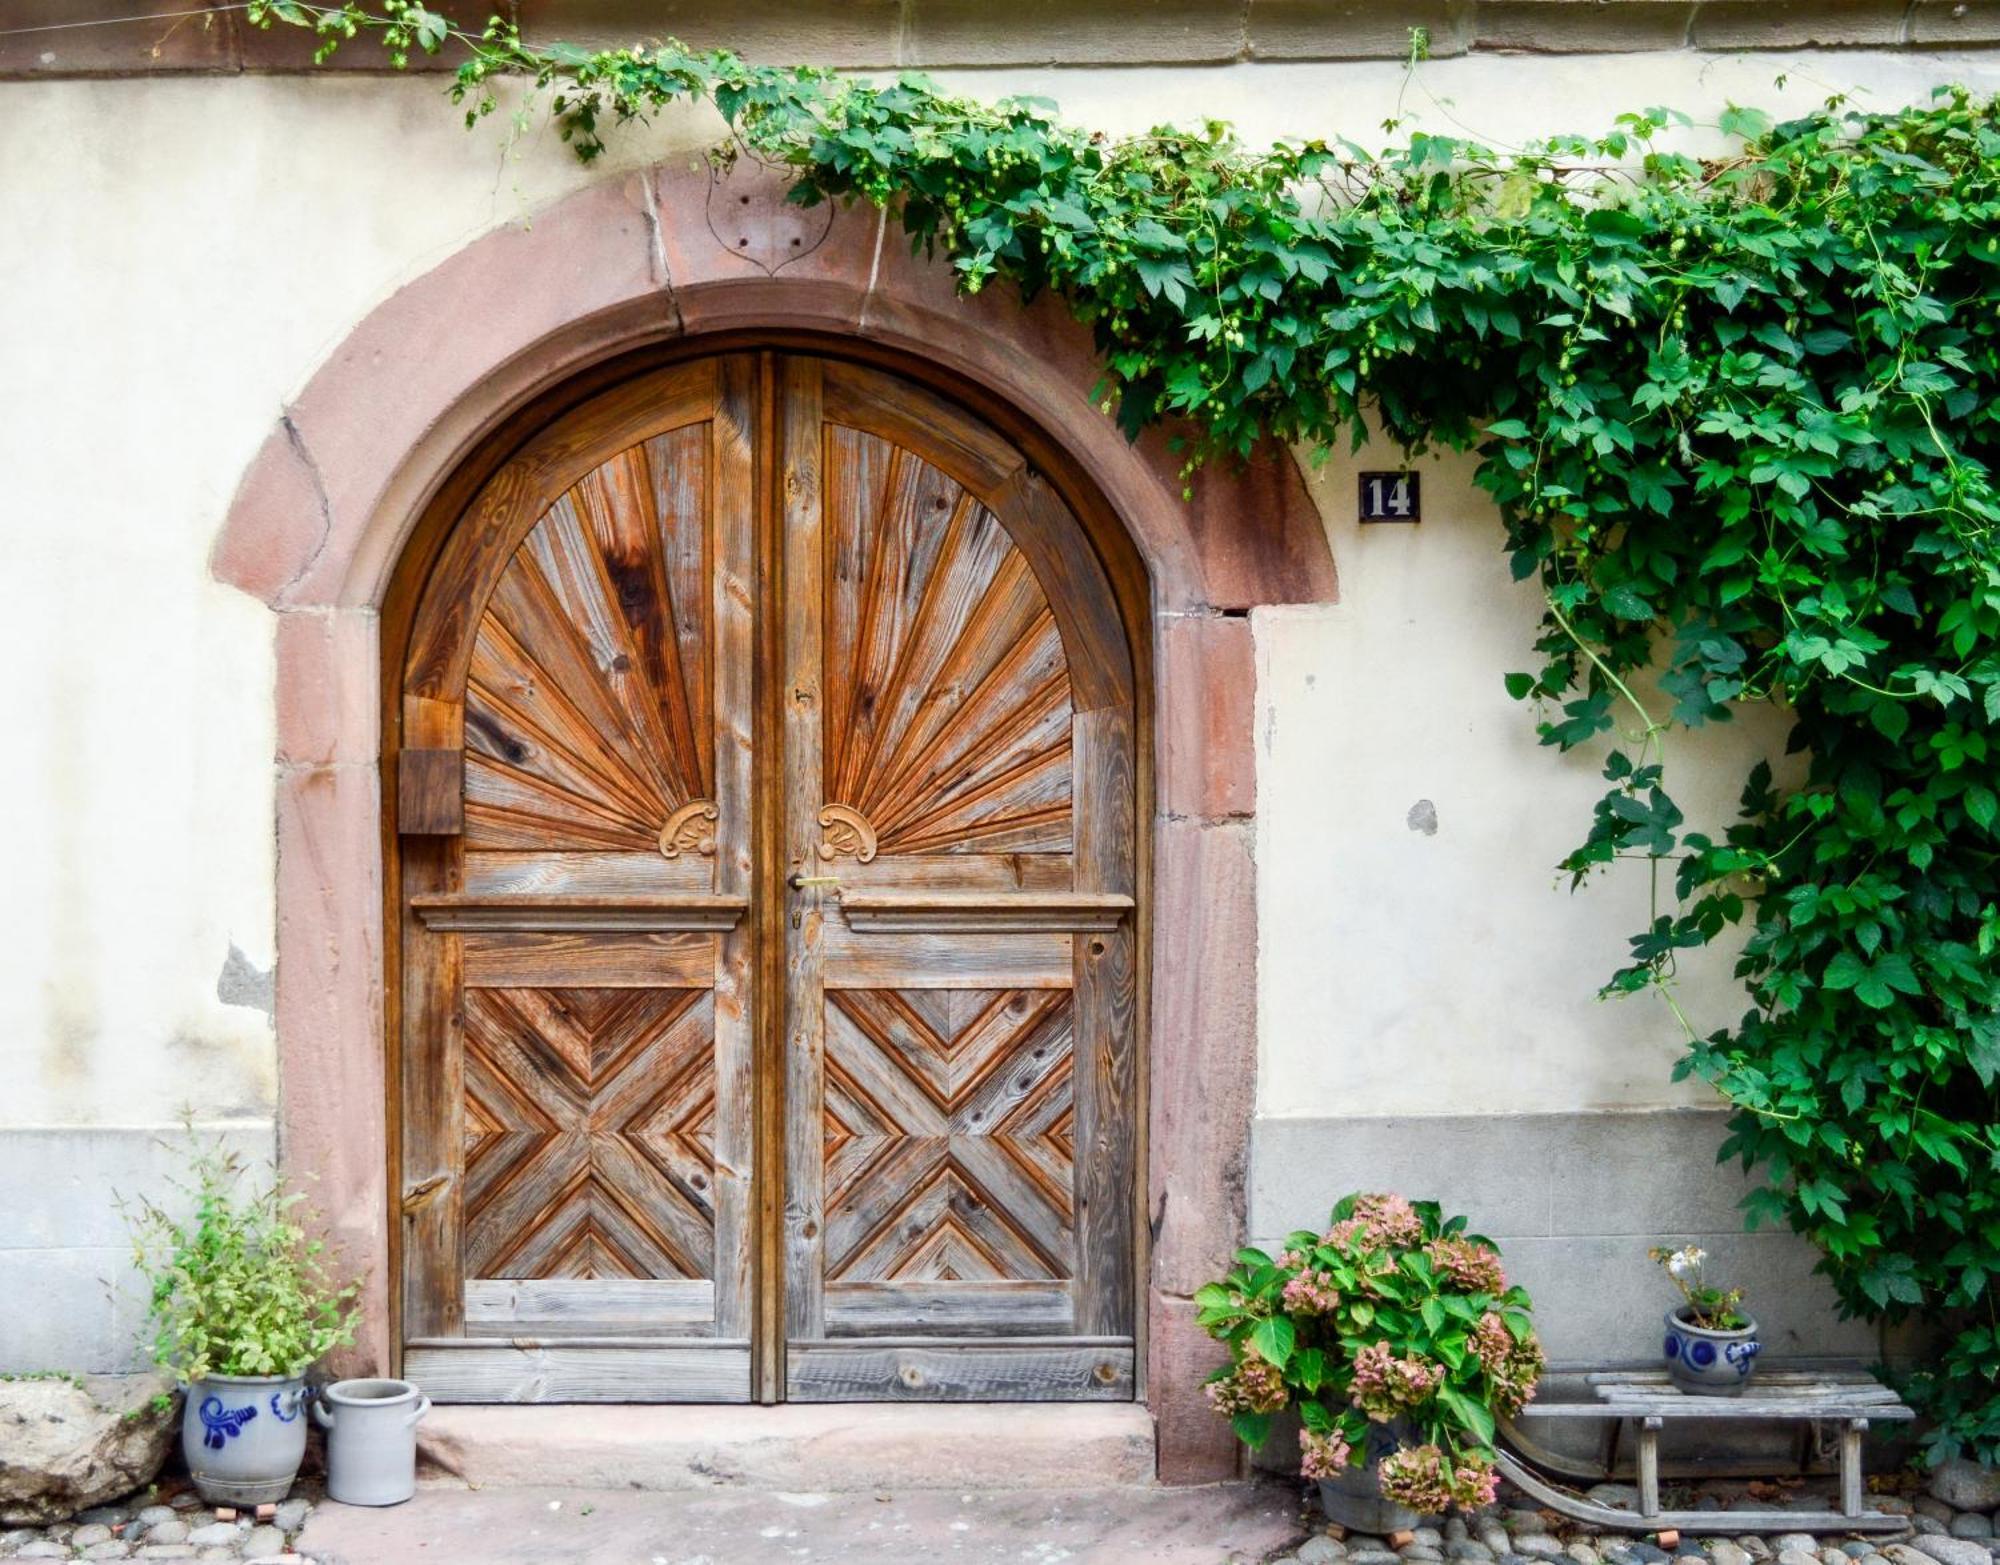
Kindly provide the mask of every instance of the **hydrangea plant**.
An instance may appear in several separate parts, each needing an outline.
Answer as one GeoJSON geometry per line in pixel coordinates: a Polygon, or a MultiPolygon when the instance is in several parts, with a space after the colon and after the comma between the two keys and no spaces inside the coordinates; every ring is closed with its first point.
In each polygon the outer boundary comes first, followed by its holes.
{"type": "Polygon", "coordinates": [[[1492,1446],[1498,1417],[1514,1414],[1531,1399],[1546,1358],[1533,1330],[1527,1293],[1507,1282],[1499,1253],[1489,1240],[1467,1233],[1465,1217],[1444,1218],[1438,1205],[1391,1194],[1355,1194],[1336,1204],[1325,1232],[1295,1231],[1275,1259],[1254,1247],[1238,1251],[1235,1270],[1195,1294],[1200,1325],[1230,1347],[1231,1362],[1210,1377],[1206,1395],[1253,1449],[1267,1441],[1278,1413],[1295,1410],[1301,1421],[1302,1472],[1308,1478],[1330,1478],[1359,1461],[1371,1422],[1395,1428],[1399,1447],[1380,1462],[1381,1494],[1424,1514],[1491,1502],[1498,1482],[1492,1446]]]}

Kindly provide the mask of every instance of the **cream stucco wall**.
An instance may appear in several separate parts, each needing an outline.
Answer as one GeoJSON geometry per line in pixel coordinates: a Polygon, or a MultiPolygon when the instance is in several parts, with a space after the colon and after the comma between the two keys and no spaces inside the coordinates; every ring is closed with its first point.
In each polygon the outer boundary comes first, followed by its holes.
{"type": "MultiPolygon", "coordinates": [[[[276,1087],[267,977],[273,957],[272,618],[209,575],[208,556],[234,486],[283,401],[378,300],[488,228],[519,221],[581,183],[694,144],[708,123],[697,115],[625,137],[596,172],[533,129],[506,149],[500,120],[467,135],[433,80],[251,76],[0,83],[0,726],[0,816],[12,825],[0,975],[0,1131],[40,1126],[141,1134],[182,1114],[267,1130],[276,1087]]],[[[1338,608],[1259,613],[1260,1115],[1270,1118],[1630,1107],[1699,1101],[1665,1083],[1674,1035],[1657,1006],[1592,1001],[1642,903],[1629,882],[1572,898],[1553,888],[1550,866],[1582,827],[1593,768],[1540,749],[1498,675],[1522,663],[1534,598],[1508,581],[1490,520],[1453,463],[1427,471],[1423,526],[1360,532],[1351,526],[1352,461],[1339,459],[1318,477],[1344,589],[1338,608]],[[1435,835],[1405,823],[1418,800],[1432,801],[1435,835]]],[[[1504,142],[1543,130],[1597,128],[1635,104],[1710,110],[1729,99],[1795,106],[1858,87],[1878,101],[1914,98],[1939,79],[2000,86],[1991,56],[1481,56],[1429,65],[1413,82],[1383,63],[1127,70],[951,72],[950,83],[983,94],[1042,92],[1077,119],[1121,130],[1197,113],[1235,119],[1246,135],[1376,135],[1391,114],[1504,142]]],[[[0,1224],[0,1251],[60,1240],[60,1225],[0,1224]]],[[[1727,985],[1692,986],[1703,1020],[1728,1016],[1727,985]]],[[[0,1191],[0,1211],[39,1194],[23,1162],[0,1191]]],[[[1742,743],[1731,736],[1716,801],[1733,792],[1742,743]]],[[[96,1187],[61,1199],[102,1203],[96,1187]]]]}

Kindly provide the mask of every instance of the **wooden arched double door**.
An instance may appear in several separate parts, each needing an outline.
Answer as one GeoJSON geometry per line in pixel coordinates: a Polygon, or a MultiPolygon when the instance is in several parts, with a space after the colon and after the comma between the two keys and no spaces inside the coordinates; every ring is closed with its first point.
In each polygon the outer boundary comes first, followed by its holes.
{"type": "Polygon", "coordinates": [[[396,760],[400,905],[400,1210],[404,1368],[435,1397],[454,1400],[1115,1399],[1133,1395],[1137,991],[1134,664],[1105,569],[1067,505],[1013,446],[957,406],[882,371],[821,357],[750,351],[659,368],[613,387],[542,428],[491,474],[438,545],[408,623],[396,760]]]}

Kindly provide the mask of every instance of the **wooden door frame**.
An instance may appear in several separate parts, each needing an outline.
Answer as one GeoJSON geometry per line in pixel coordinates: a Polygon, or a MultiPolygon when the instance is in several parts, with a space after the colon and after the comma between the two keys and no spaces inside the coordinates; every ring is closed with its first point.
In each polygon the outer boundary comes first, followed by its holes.
{"type": "Polygon", "coordinates": [[[1179,456],[1160,433],[1129,446],[1091,399],[1099,371],[1088,335],[1049,300],[1028,307],[998,291],[960,298],[947,265],[911,256],[882,213],[854,208],[804,227],[773,178],[742,169],[718,179],[684,161],[588,188],[469,246],[371,311],[284,410],[238,488],[211,560],[215,574],[276,610],[278,1024],[281,1158],[326,1211],[348,1262],[367,1274],[361,1339],[346,1366],[381,1368],[394,1362],[393,1237],[401,1205],[387,1152],[398,1140],[388,1074],[397,890],[385,793],[393,792],[398,756],[380,721],[383,671],[397,669],[410,598],[443,527],[495,461],[544,419],[628,373],[634,354],[705,353],[755,343],[814,348],[877,363],[953,397],[1019,445],[1062,490],[1111,566],[1141,675],[1151,777],[1140,852],[1148,915],[1142,1032],[1147,1090],[1141,1329],[1162,1477],[1193,1482],[1233,1471],[1237,1448],[1199,1394],[1214,1348],[1193,1327],[1187,1296],[1241,1239],[1256,1047],[1252,607],[1333,601],[1337,589],[1325,532],[1296,464],[1280,447],[1203,471],[1183,495],[1179,456]]]}

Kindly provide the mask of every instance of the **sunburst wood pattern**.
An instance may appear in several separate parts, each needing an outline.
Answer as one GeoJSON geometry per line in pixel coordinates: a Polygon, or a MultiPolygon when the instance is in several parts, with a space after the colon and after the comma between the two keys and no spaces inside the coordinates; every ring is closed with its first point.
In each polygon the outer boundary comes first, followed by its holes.
{"type": "Polygon", "coordinates": [[[1073,1268],[1073,1137],[1071,996],[1061,990],[851,990],[828,994],[825,1081],[826,1276],[829,1282],[1032,1280],[1067,1278],[1073,1268]]]}
{"type": "Polygon", "coordinates": [[[465,1275],[498,1278],[705,1278],[713,1276],[714,1003],[708,990],[479,988],[465,994],[465,1275]]]}
{"type": "Polygon", "coordinates": [[[936,466],[876,435],[828,423],[823,458],[826,483],[823,580],[825,710],[823,787],[827,800],[853,807],[873,826],[882,855],[957,852],[1067,852],[1072,842],[1071,690],[1060,634],[1035,576],[994,513],[936,466]]]}
{"type": "Polygon", "coordinates": [[[555,500],[528,534],[501,575],[478,627],[465,699],[465,835],[468,848],[656,850],[662,827],[679,807],[714,797],[710,425],[701,422],[656,436],[605,461],[555,500]]]}

